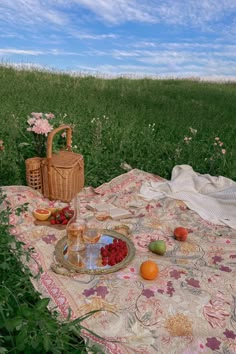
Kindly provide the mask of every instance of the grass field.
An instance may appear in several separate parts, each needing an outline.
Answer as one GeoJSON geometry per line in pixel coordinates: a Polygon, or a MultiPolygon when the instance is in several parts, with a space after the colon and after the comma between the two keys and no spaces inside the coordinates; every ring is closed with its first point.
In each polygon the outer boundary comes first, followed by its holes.
{"type": "MultiPolygon", "coordinates": [[[[0,93],[1,101],[0,120],[1,124],[0,135],[1,145],[5,148],[0,148],[0,186],[4,185],[25,184],[25,158],[37,156],[33,148],[33,132],[27,132],[27,118],[31,112],[53,112],[56,117],[52,123],[55,127],[62,123],[73,125],[73,143],[74,151],[83,154],[85,162],[85,185],[97,186],[124,172],[120,164],[127,163],[133,167],[157,174],[170,179],[172,168],[178,164],[189,164],[198,172],[225,176],[236,180],[236,152],[235,147],[236,125],[236,83],[214,83],[186,80],[153,80],[149,79],[135,80],[121,78],[108,80],[91,77],[72,77],[68,75],[48,72],[16,70],[0,65],[0,93]]],[[[13,244],[16,251],[12,252],[12,238],[9,233],[8,221],[12,210],[4,210],[0,209],[0,353],[86,353],[86,346],[80,339],[81,323],[58,325],[56,315],[51,315],[47,310],[47,300],[41,300],[31,285],[29,271],[21,262],[21,257],[25,252],[20,243],[13,244]]],[[[4,196],[0,195],[0,207],[4,200],[4,196]]]]}
{"type": "Polygon", "coordinates": [[[169,178],[175,164],[191,164],[194,169],[201,173],[209,173],[213,175],[223,175],[236,180],[235,138],[236,134],[236,83],[214,83],[186,80],[156,80],[146,79],[134,80],[121,78],[108,80],[91,77],[77,77],[49,72],[17,70],[2,66],[0,70],[0,90],[1,104],[0,119],[1,123],[0,138],[4,141],[5,149],[1,156],[1,185],[25,184],[25,172],[24,161],[26,157],[32,156],[32,151],[20,146],[22,142],[30,141],[32,133],[26,132],[27,116],[32,112],[51,112],[56,115],[55,126],[61,122],[74,124],[73,145],[78,147],[75,151],[84,154],[86,185],[96,186],[124,172],[119,166],[123,161],[134,167],[169,178]],[[215,137],[219,137],[223,145],[215,144],[215,137]],[[190,127],[198,131],[191,134],[190,127]],[[193,139],[184,141],[185,137],[189,137],[193,139]],[[222,155],[222,149],[226,149],[226,153],[222,155]]]}

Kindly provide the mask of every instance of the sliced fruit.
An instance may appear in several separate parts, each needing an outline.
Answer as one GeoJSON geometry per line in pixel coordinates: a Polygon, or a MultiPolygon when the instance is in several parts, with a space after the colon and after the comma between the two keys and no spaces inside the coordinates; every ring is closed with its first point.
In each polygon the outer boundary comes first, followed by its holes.
{"type": "Polygon", "coordinates": [[[51,211],[47,210],[49,209],[43,208],[38,208],[33,211],[33,213],[34,217],[38,220],[43,221],[47,220],[50,216],[51,215],[51,211]]]}

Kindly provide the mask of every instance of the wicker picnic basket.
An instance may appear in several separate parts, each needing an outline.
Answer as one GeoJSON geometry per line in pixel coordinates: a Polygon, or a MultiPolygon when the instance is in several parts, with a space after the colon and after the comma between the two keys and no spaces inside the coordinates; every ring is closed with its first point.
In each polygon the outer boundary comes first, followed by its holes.
{"type": "Polygon", "coordinates": [[[66,125],[62,125],[49,133],[47,141],[47,156],[41,162],[43,189],[43,195],[51,200],[59,200],[67,202],[71,200],[84,186],[84,164],[83,155],[75,153],[71,151],[72,135],[72,130],[70,126],[66,125]],[[52,145],[55,134],[62,130],[66,130],[66,141],[67,151],[62,151],[52,154],[52,145]]]}
{"type": "Polygon", "coordinates": [[[43,190],[42,181],[41,162],[42,158],[38,157],[32,157],[34,158],[29,158],[25,160],[26,170],[26,181],[28,186],[42,193],[43,190]]]}
{"type": "Polygon", "coordinates": [[[25,160],[26,168],[26,175],[27,185],[40,191],[43,195],[51,200],[60,200],[68,203],[84,186],[84,164],[83,155],[75,153],[71,151],[72,135],[72,128],[68,125],[62,125],[49,133],[47,141],[47,147],[46,158],[41,158],[37,157],[25,160]],[[63,151],[63,150],[58,153],[52,153],[53,139],[56,133],[62,131],[66,130],[66,144],[67,150],[63,151]]]}

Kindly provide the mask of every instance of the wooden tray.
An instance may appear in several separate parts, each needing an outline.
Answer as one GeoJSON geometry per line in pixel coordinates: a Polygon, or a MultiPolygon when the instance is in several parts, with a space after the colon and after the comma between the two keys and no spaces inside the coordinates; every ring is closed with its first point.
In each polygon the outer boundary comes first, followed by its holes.
{"type": "Polygon", "coordinates": [[[82,266],[75,265],[68,261],[67,256],[67,236],[64,237],[56,244],[54,253],[56,262],[52,266],[52,270],[60,274],[67,275],[71,276],[76,273],[97,274],[105,274],[115,272],[124,267],[132,260],[135,255],[135,247],[132,241],[126,236],[117,232],[110,230],[101,230],[102,234],[98,243],[94,244],[87,244],[86,247],[99,247],[99,245],[104,246],[104,244],[108,244],[112,243],[114,238],[120,239],[126,242],[128,250],[128,255],[120,262],[113,266],[105,265],[107,266],[99,266],[96,264],[92,264],[88,269],[86,266],[85,261],[82,266]],[[62,272],[64,268],[65,272],[62,272]]]}
{"type": "Polygon", "coordinates": [[[67,225],[57,224],[52,224],[50,223],[50,219],[48,220],[42,221],[35,219],[34,221],[34,225],[39,226],[46,226],[54,228],[61,230],[65,230],[67,225]]]}

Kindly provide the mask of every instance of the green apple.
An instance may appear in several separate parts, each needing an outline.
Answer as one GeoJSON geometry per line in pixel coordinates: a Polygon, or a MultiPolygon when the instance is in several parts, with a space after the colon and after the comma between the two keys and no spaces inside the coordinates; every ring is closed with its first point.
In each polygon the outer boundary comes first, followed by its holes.
{"type": "Polygon", "coordinates": [[[149,247],[148,245],[149,250],[153,252],[154,253],[161,255],[165,255],[164,254],[166,251],[166,245],[165,241],[161,240],[158,240],[150,242],[149,247]]]}

